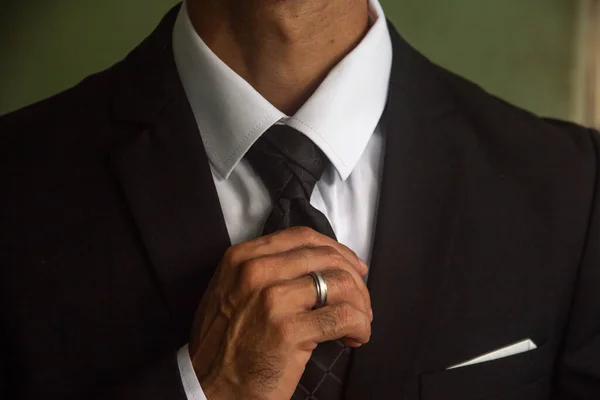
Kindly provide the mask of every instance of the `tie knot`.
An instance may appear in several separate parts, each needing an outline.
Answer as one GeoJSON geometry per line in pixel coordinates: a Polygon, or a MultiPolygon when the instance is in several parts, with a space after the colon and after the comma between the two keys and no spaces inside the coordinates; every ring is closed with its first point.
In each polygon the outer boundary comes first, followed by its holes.
{"type": "Polygon", "coordinates": [[[320,178],[328,164],[327,158],[317,146],[307,137],[293,128],[283,125],[274,125],[262,135],[246,154],[246,158],[262,179],[273,198],[285,197],[290,198],[301,198],[309,199],[316,183],[320,178]]]}

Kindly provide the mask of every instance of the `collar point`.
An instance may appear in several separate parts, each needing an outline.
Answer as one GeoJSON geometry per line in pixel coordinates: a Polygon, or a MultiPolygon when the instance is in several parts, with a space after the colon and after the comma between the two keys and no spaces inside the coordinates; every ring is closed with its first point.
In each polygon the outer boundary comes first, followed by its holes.
{"type": "Polygon", "coordinates": [[[339,169],[341,168],[336,168],[338,174],[342,181],[346,181],[349,177],[352,171],[349,169],[345,168],[339,169]]]}
{"type": "Polygon", "coordinates": [[[214,157],[209,156],[209,162],[211,170],[218,180],[227,180],[232,172],[233,168],[229,168],[225,165],[219,160],[215,160],[214,157]]]}

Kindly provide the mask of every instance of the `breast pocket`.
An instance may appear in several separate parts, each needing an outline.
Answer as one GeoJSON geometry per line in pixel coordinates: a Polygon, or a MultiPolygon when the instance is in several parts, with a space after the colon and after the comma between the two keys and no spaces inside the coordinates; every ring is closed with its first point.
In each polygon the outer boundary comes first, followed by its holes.
{"type": "Polygon", "coordinates": [[[547,378],[551,375],[553,355],[552,348],[546,344],[533,350],[499,359],[454,369],[422,374],[420,378],[420,400],[515,400],[525,398],[533,400],[547,399],[549,391],[547,378]],[[524,398],[523,393],[528,393],[524,398]]]}

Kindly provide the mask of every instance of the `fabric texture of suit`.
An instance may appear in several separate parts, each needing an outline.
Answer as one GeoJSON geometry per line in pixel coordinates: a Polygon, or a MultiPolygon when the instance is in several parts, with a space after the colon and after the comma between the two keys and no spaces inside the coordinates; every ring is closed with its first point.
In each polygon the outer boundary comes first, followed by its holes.
{"type": "MultiPolygon", "coordinates": [[[[541,119],[492,97],[475,85],[436,66],[413,49],[391,28],[394,56],[388,103],[382,120],[386,146],[377,224],[368,284],[374,311],[371,342],[354,352],[346,387],[346,399],[475,400],[600,399],[600,137],[595,131],[559,121],[541,119]],[[529,337],[539,348],[523,354],[452,370],[446,367],[529,337]]],[[[176,8],[165,17],[155,32],[123,61],[59,95],[1,118],[0,128],[0,399],[185,399],[176,362],[176,351],[188,341],[195,309],[229,241],[202,141],[174,65],[170,42],[176,8]]]]}

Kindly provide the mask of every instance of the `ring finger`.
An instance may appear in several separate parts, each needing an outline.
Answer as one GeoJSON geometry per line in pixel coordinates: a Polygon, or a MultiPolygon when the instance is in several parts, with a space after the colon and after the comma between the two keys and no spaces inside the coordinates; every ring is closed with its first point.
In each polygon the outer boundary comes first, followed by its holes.
{"type": "MultiPolygon", "coordinates": [[[[282,313],[287,313],[305,311],[310,311],[318,302],[316,285],[313,276],[306,275],[295,279],[281,282],[266,291],[273,290],[279,298],[276,303],[280,305],[282,313]]],[[[354,307],[370,315],[370,308],[351,273],[342,269],[330,269],[321,272],[327,286],[327,305],[333,305],[345,302],[349,303],[354,307]]]]}

